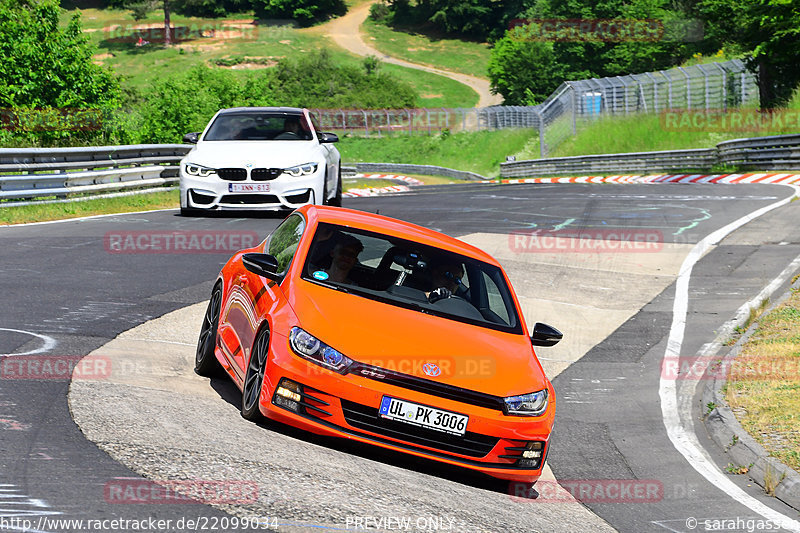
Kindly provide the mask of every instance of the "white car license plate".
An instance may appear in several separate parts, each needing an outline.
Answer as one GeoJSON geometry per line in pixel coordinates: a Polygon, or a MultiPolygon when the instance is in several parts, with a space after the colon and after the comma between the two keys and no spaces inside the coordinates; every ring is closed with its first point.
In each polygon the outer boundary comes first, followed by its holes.
{"type": "Polygon", "coordinates": [[[423,427],[458,435],[464,435],[468,421],[468,416],[438,409],[395,398],[383,396],[379,410],[380,417],[396,420],[423,427]]]}
{"type": "Polygon", "coordinates": [[[231,183],[228,187],[230,192],[270,192],[270,183],[231,183]]]}

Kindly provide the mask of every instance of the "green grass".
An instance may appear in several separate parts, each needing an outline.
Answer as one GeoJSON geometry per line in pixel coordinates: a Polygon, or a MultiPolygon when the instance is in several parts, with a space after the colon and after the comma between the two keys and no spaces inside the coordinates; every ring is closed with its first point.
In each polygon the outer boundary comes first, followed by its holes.
{"type": "Polygon", "coordinates": [[[415,135],[409,136],[398,134],[394,137],[372,138],[345,137],[337,146],[345,163],[369,162],[428,164],[475,172],[485,176],[496,176],[499,172],[499,163],[505,160],[506,156],[522,153],[525,149],[534,133],[527,129],[507,129],[494,131],[465,132],[448,135],[415,135]]]}
{"type": "MultiPolygon", "coordinates": [[[[782,127],[764,128],[753,131],[708,131],[715,128],[707,128],[700,122],[699,127],[687,126],[680,114],[669,119],[665,114],[649,115],[612,116],[578,125],[578,134],[574,137],[570,137],[546,156],[550,157],[669,150],[701,148],[712,148],[718,143],[726,140],[750,137],[796,133],[795,122],[786,121],[782,127]]],[[[727,122],[741,117],[743,122],[752,118],[754,112],[750,110],[728,112],[726,116],[727,122]]],[[[798,105],[797,98],[789,105],[798,105]]],[[[793,114],[797,117],[796,109],[793,114]]]]}
{"type": "Polygon", "coordinates": [[[796,470],[800,470],[800,415],[800,340],[800,292],[794,292],[790,298],[775,310],[760,318],[757,329],[744,345],[741,354],[735,359],[726,393],[726,398],[742,425],[770,454],[796,470]]]}
{"type": "Polygon", "coordinates": [[[94,215],[174,208],[179,207],[179,194],[177,190],[167,191],[110,198],[102,198],[71,202],[7,207],[0,207],[0,224],[14,224],[76,218],[94,215]]]}
{"type": "MultiPolygon", "coordinates": [[[[282,58],[296,58],[307,52],[322,49],[328,49],[336,61],[343,64],[361,66],[363,59],[337,48],[332,41],[315,28],[300,29],[285,25],[248,25],[235,27],[252,18],[251,14],[233,15],[224,19],[209,19],[173,15],[170,20],[175,28],[185,28],[184,32],[191,39],[181,40],[171,48],[153,40],[146,46],[136,46],[133,37],[133,26],[143,24],[164,24],[160,12],[154,11],[145,19],[135,22],[128,11],[109,9],[85,9],[81,11],[83,29],[98,48],[96,61],[111,68],[124,77],[126,85],[140,89],[150,85],[153,81],[201,63],[218,68],[215,62],[233,58],[252,58],[265,63],[274,62],[282,58]],[[211,27],[216,30],[213,37],[209,35],[211,27]],[[199,37],[199,29],[204,29],[204,37],[199,37]],[[113,25],[120,25],[122,29],[113,29],[113,25]]],[[[438,75],[394,65],[383,64],[380,68],[413,86],[420,95],[419,107],[474,107],[478,101],[478,94],[465,85],[438,75]]],[[[242,79],[247,75],[248,69],[233,68],[232,72],[242,79]]],[[[72,11],[64,13],[62,20],[65,24],[72,11]]]]}
{"type": "Polygon", "coordinates": [[[383,24],[377,23],[368,18],[362,26],[367,43],[385,54],[411,62],[483,78],[487,78],[487,67],[491,53],[488,43],[482,43],[466,41],[417,32],[411,29],[401,28],[391,28],[383,24]]]}

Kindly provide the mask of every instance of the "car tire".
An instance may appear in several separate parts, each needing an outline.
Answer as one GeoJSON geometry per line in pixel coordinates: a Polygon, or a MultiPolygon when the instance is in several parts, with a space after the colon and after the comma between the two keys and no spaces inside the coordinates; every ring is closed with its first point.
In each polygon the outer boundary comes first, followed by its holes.
{"type": "Polygon", "coordinates": [[[242,395],[241,414],[243,418],[255,422],[260,421],[264,418],[259,409],[259,400],[266,370],[269,348],[270,334],[268,326],[266,324],[261,330],[256,338],[245,376],[242,388],[242,395]]]}
{"type": "Polygon", "coordinates": [[[207,377],[213,377],[221,374],[223,370],[214,353],[215,349],[217,332],[219,323],[222,295],[221,285],[217,284],[212,292],[211,298],[207,307],[202,324],[196,352],[195,367],[195,372],[199,375],[207,377]]]}
{"type": "Polygon", "coordinates": [[[341,207],[342,203],[342,186],[341,171],[341,167],[338,172],[336,192],[335,196],[330,200],[329,205],[339,207],[341,207]]]}

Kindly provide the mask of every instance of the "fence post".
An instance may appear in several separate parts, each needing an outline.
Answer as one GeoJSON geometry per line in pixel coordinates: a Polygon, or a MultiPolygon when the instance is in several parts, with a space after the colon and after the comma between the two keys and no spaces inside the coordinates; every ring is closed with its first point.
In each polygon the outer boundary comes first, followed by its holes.
{"type": "Polygon", "coordinates": [[[707,111],[709,108],[709,97],[710,99],[709,90],[709,79],[708,74],[705,69],[702,68],[702,65],[698,64],[697,66],[699,70],[703,73],[704,77],[704,89],[705,107],[707,111]]]}
{"type": "Polygon", "coordinates": [[[718,62],[713,64],[721,71],[722,75],[722,109],[725,113],[727,110],[727,72],[718,62]]]}
{"type": "Polygon", "coordinates": [[[368,139],[369,137],[368,120],[367,115],[365,110],[361,110],[364,120],[365,135],[368,139]]]}
{"type": "Polygon", "coordinates": [[[545,125],[544,122],[542,110],[538,110],[539,122],[539,129],[540,151],[540,157],[545,158],[546,152],[544,134],[545,125]]]}
{"type": "Polygon", "coordinates": [[[691,109],[691,78],[688,74],[684,69],[684,68],[679,66],[678,69],[683,73],[686,78],[687,90],[687,109],[691,109]]]}
{"type": "Polygon", "coordinates": [[[673,109],[672,83],[671,77],[667,76],[667,75],[665,71],[660,71],[667,81],[668,85],[668,109],[673,109]]]}
{"type": "Polygon", "coordinates": [[[653,87],[653,108],[654,112],[658,113],[658,98],[657,83],[654,77],[648,72],[645,72],[646,76],[652,81],[653,87]]]}
{"type": "MultiPolygon", "coordinates": [[[[577,135],[576,118],[576,93],[572,85],[569,85],[569,89],[571,94],[572,120],[572,131],[573,135],[577,135]]],[[[627,88],[624,89],[627,90],[627,88]]]]}

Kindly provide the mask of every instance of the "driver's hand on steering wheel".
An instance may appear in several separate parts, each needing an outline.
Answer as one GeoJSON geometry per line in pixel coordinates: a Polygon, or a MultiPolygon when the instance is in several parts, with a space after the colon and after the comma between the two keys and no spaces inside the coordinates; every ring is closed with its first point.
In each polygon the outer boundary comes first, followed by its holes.
{"type": "Polygon", "coordinates": [[[444,299],[448,298],[452,296],[452,294],[450,290],[444,287],[439,287],[429,293],[428,300],[431,303],[444,299]]]}

